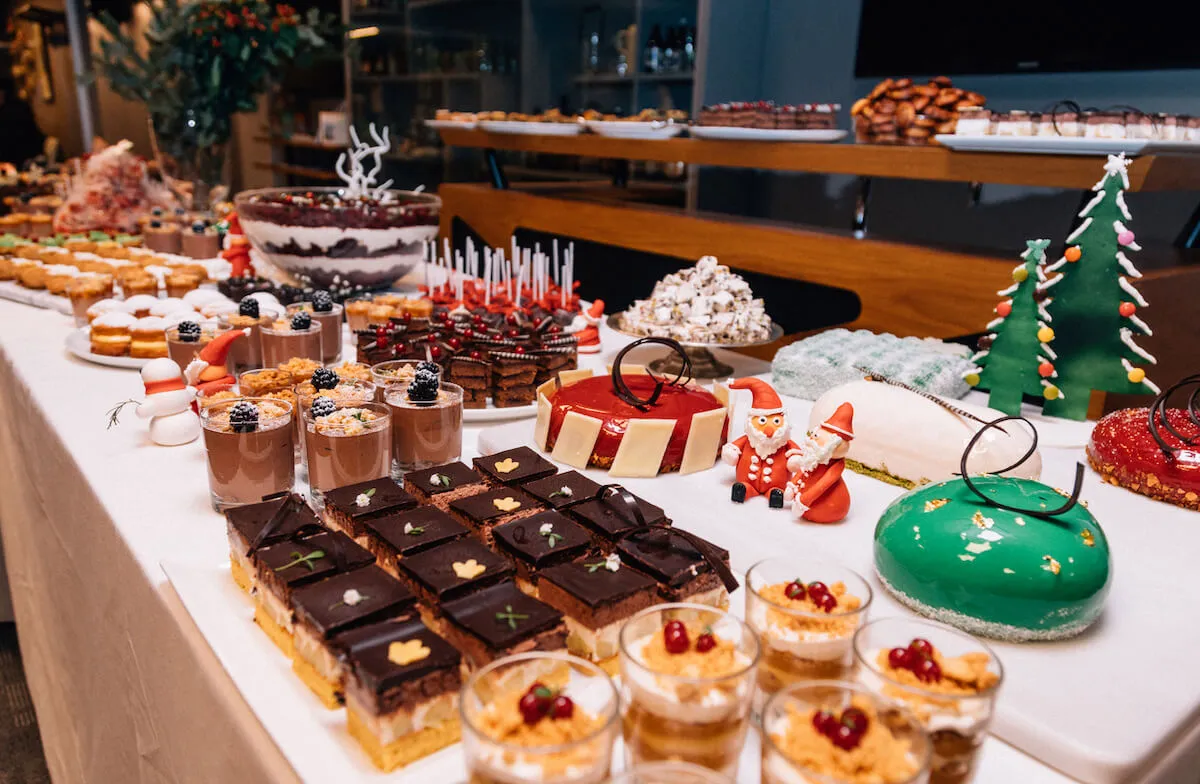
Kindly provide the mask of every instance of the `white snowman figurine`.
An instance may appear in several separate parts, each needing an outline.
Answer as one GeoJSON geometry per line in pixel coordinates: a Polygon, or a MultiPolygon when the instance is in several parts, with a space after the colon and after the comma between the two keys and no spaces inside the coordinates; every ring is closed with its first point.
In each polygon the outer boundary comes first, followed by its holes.
{"type": "Polygon", "coordinates": [[[191,407],[197,393],[194,387],[186,385],[178,364],[168,358],[157,358],[149,361],[141,370],[146,396],[136,409],[137,417],[150,420],[149,436],[154,443],[165,446],[172,446],[190,443],[201,435],[201,425],[198,417],[191,407]]]}

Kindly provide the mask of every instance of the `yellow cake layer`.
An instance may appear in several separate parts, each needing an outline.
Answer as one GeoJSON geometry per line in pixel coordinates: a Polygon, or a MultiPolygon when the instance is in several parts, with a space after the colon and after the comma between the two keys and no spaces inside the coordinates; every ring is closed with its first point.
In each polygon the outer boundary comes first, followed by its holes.
{"type": "Polygon", "coordinates": [[[347,708],[347,722],[349,733],[359,743],[375,765],[385,773],[407,765],[436,752],[461,740],[461,726],[458,719],[454,718],[409,734],[387,745],[383,745],[354,710],[347,708]]]}
{"type": "Polygon", "coordinates": [[[289,632],[278,624],[265,612],[261,606],[256,606],[254,617],[254,621],[289,659],[294,659],[294,649],[293,640],[289,632]]]}
{"type": "Polygon", "coordinates": [[[325,678],[310,664],[296,655],[293,659],[293,670],[296,674],[310,689],[315,694],[325,707],[332,710],[341,707],[342,702],[340,686],[325,678]]]}
{"type": "Polygon", "coordinates": [[[230,560],[231,566],[231,574],[235,583],[245,592],[250,593],[252,589],[252,583],[250,577],[243,567],[231,556],[230,560]]]}

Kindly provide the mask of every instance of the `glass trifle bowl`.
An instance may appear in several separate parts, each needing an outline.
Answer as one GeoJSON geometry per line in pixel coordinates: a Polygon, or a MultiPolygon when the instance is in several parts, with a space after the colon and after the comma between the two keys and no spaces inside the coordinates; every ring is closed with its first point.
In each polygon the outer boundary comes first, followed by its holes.
{"type": "Polygon", "coordinates": [[[292,275],[305,274],[319,287],[329,287],[337,276],[341,281],[370,287],[385,285],[404,275],[424,259],[425,242],[437,235],[441,201],[436,195],[393,189],[362,198],[351,197],[343,187],[318,188],[273,188],[244,191],[235,196],[235,206],[242,228],[253,247],[273,263],[292,275]]]}
{"type": "Polygon", "coordinates": [[[464,751],[470,784],[521,784],[526,781],[547,784],[601,784],[610,774],[614,745],[619,727],[619,696],[609,675],[595,664],[565,653],[534,652],[511,656],[496,661],[473,674],[462,690],[460,706],[464,751]]]}

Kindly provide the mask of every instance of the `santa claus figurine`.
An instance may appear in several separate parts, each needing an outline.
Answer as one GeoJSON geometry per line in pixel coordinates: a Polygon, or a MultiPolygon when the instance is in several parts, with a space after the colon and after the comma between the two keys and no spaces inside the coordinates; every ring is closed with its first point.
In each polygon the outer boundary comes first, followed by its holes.
{"type": "Polygon", "coordinates": [[[136,413],[139,418],[150,419],[149,436],[157,445],[172,446],[189,443],[199,437],[201,430],[200,420],[190,407],[198,391],[185,383],[178,364],[169,358],[150,359],[143,367],[141,373],[146,395],[145,400],[137,404],[136,413]]]}
{"type": "Polygon", "coordinates": [[[850,495],[842,477],[845,457],[853,436],[853,406],[849,403],[842,403],[834,413],[813,432],[807,434],[796,453],[788,458],[787,467],[792,473],[785,491],[785,498],[791,502],[791,509],[796,518],[816,523],[834,523],[845,519],[850,507],[850,495]]]}
{"type": "Polygon", "coordinates": [[[788,479],[787,458],[797,450],[797,445],[789,439],[790,426],[780,398],[774,389],[763,380],[755,378],[743,378],[732,381],[729,385],[730,389],[749,389],[752,394],[752,405],[747,414],[745,434],[722,448],[722,460],[728,464],[735,466],[736,478],[731,497],[738,504],[759,495],[767,495],[770,508],[784,508],[784,489],[788,479]]]}
{"type": "Polygon", "coordinates": [[[577,340],[577,352],[586,354],[599,353],[601,349],[599,327],[604,315],[605,304],[603,300],[595,299],[587,310],[582,311],[575,318],[566,331],[575,335],[577,340]]]}
{"type": "Polygon", "coordinates": [[[228,229],[226,235],[227,248],[220,253],[222,258],[231,264],[230,278],[251,278],[255,276],[255,270],[251,261],[249,241],[242,231],[238,217],[235,212],[231,212],[228,217],[228,229]]]}
{"type": "Polygon", "coordinates": [[[251,333],[250,329],[228,330],[214,338],[200,350],[196,358],[189,363],[184,374],[190,384],[194,385],[199,393],[206,395],[231,388],[236,382],[236,378],[227,370],[226,361],[233,341],[243,336],[248,338],[251,333]]]}

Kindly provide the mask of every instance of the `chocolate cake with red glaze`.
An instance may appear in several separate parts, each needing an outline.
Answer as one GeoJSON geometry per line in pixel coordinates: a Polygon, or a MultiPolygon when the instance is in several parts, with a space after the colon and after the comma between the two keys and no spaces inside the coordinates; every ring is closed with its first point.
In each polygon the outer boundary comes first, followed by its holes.
{"type": "Polygon", "coordinates": [[[1200,509],[1200,427],[1183,408],[1164,409],[1166,423],[1186,439],[1181,439],[1161,424],[1161,418],[1156,420],[1159,435],[1171,450],[1165,450],[1155,437],[1150,426],[1150,408],[1116,410],[1102,418],[1094,428],[1086,450],[1090,465],[1106,481],[1152,498],[1195,510],[1200,509]]]}
{"type": "Polygon", "coordinates": [[[727,407],[715,395],[690,380],[662,379],[628,367],[622,374],[620,360],[628,349],[644,342],[672,344],[683,354],[676,342],[658,338],[647,338],[629,345],[617,358],[612,375],[578,378],[576,370],[567,379],[548,382],[538,389],[538,421],[534,440],[558,462],[578,468],[593,466],[609,469],[612,476],[652,476],[664,472],[678,471],[688,473],[712,467],[728,434],[727,407]]]}

